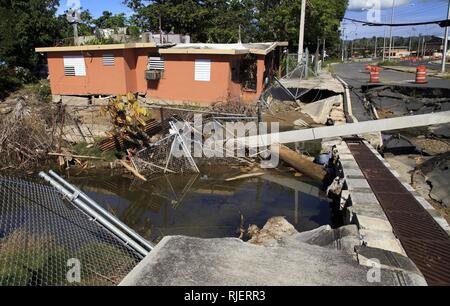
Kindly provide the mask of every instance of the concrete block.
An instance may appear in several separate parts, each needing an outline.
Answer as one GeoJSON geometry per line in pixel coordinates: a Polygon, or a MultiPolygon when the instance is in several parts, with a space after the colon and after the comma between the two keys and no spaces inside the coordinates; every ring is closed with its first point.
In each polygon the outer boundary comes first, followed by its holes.
{"type": "Polygon", "coordinates": [[[358,189],[369,189],[370,191],[370,186],[367,181],[368,180],[362,179],[347,179],[346,182],[349,190],[352,191],[358,189]]]}
{"type": "Polygon", "coordinates": [[[351,154],[351,152],[347,145],[341,144],[343,145],[338,145],[337,147],[339,154],[351,154]]]}
{"type": "Polygon", "coordinates": [[[392,232],[379,231],[367,230],[360,229],[361,238],[365,245],[373,248],[377,248],[389,251],[398,253],[406,256],[405,252],[399,241],[392,232]]]}
{"type": "Polygon", "coordinates": [[[359,178],[363,179],[365,177],[361,170],[359,169],[347,169],[345,170],[344,171],[344,175],[349,178],[359,178]]]}
{"type": "Polygon", "coordinates": [[[424,283],[416,279],[407,277],[407,282],[402,281],[403,277],[398,277],[397,271],[386,270],[382,271],[381,283],[370,283],[367,278],[369,267],[362,266],[351,256],[343,252],[331,249],[299,242],[295,246],[279,247],[268,247],[256,246],[245,243],[238,239],[204,239],[176,236],[164,238],[147,257],[142,260],[121,283],[122,286],[235,286],[271,286],[332,285],[346,286],[367,285],[418,285],[424,283]]]}
{"type": "Polygon", "coordinates": [[[60,103],[62,99],[62,96],[60,95],[52,95],[52,103],[60,103]]]}
{"type": "Polygon", "coordinates": [[[73,96],[62,96],[62,103],[69,106],[85,106],[89,105],[89,98],[85,97],[73,96]]]}
{"type": "Polygon", "coordinates": [[[359,169],[359,167],[356,161],[354,160],[340,160],[341,164],[345,172],[346,169],[359,169]]]}
{"type": "Polygon", "coordinates": [[[341,161],[355,161],[355,159],[353,155],[351,154],[339,154],[339,157],[341,161]]]}
{"type": "Polygon", "coordinates": [[[92,98],[92,105],[101,106],[107,106],[108,104],[108,99],[106,99],[94,98],[96,97],[92,98]]]}
{"type": "Polygon", "coordinates": [[[385,219],[375,218],[361,214],[358,214],[356,217],[360,229],[365,230],[380,231],[391,232],[391,234],[393,230],[391,225],[389,221],[385,219]]]}

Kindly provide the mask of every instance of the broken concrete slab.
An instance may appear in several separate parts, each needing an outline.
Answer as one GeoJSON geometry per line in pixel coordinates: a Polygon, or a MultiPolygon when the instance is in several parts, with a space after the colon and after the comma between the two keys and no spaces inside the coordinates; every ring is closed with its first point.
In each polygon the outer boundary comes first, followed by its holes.
{"type": "Polygon", "coordinates": [[[255,246],[234,238],[216,239],[203,239],[177,236],[165,237],[135,269],[121,282],[122,286],[267,286],[288,285],[292,286],[311,285],[357,286],[366,285],[386,285],[390,286],[407,285],[425,285],[422,281],[406,273],[396,271],[382,270],[380,282],[373,282],[368,276],[371,271],[368,267],[360,266],[353,257],[342,252],[305,243],[298,242],[296,246],[280,247],[273,247],[255,246]],[[398,272],[403,276],[398,278],[398,272]]]}
{"type": "Polygon", "coordinates": [[[444,125],[442,125],[429,127],[430,132],[434,135],[439,137],[450,138],[450,125],[448,124],[444,125]]]}
{"type": "Polygon", "coordinates": [[[252,236],[248,243],[256,245],[273,246],[277,245],[280,241],[294,234],[298,233],[294,226],[287,221],[284,217],[274,217],[269,219],[262,229],[260,230],[252,226],[249,226],[254,228],[250,231],[252,236]]]}
{"type": "Polygon", "coordinates": [[[301,108],[301,112],[309,115],[316,123],[321,124],[326,124],[329,117],[334,106],[340,106],[343,102],[343,98],[340,94],[336,96],[333,96],[329,98],[315,102],[306,104],[301,108]]]}
{"type": "Polygon", "coordinates": [[[299,242],[310,244],[342,251],[348,254],[354,254],[354,247],[361,245],[361,241],[359,237],[359,232],[356,225],[348,225],[333,230],[329,225],[326,225],[314,230],[307,232],[295,234],[284,240],[284,246],[294,245],[299,242]]]}

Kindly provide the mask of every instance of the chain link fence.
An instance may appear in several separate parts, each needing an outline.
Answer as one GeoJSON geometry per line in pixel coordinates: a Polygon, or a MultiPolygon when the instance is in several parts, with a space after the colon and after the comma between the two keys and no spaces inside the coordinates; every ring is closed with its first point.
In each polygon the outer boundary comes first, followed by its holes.
{"type": "Polygon", "coordinates": [[[117,285],[137,264],[142,258],[107,231],[61,196],[56,190],[49,186],[14,178],[0,176],[0,286],[60,286],[117,285]]]}

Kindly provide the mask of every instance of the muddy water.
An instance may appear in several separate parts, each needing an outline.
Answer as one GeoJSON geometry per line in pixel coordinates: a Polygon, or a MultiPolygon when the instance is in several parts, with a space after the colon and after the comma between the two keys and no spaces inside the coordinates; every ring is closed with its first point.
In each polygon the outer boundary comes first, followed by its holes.
{"type": "Polygon", "coordinates": [[[82,189],[103,206],[132,228],[151,241],[157,242],[167,235],[183,235],[206,238],[238,237],[242,213],[246,229],[251,223],[262,227],[268,219],[274,216],[284,216],[300,231],[306,231],[330,223],[330,204],[318,187],[307,182],[303,182],[291,174],[281,173],[275,170],[262,177],[225,183],[225,179],[240,174],[239,170],[202,169],[202,174],[196,175],[158,176],[147,182],[143,182],[121,176],[102,174],[68,178],[71,182],[82,189]]]}

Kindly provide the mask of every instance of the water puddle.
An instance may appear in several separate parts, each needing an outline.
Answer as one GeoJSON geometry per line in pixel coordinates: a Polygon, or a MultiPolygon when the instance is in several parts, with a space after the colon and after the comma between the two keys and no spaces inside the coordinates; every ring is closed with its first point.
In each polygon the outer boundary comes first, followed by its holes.
{"type": "Polygon", "coordinates": [[[157,177],[148,182],[139,182],[133,179],[108,174],[83,177],[70,177],[69,181],[79,187],[116,216],[147,239],[156,242],[168,235],[182,235],[205,238],[238,237],[242,213],[245,223],[245,228],[252,224],[262,227],[270,217],[283,216],[300,231],[307,231],[329,223],[331,215],[329,201],[318,187],[293,177],[292,174],[284,174],[274,170],[261,177],[231,182],[226,182],[225,179],[240,173],[238,170],[219,171],[215,169],[203,170],[201,175],[173,175],[157,177]]]}

